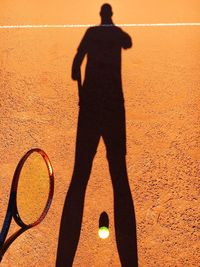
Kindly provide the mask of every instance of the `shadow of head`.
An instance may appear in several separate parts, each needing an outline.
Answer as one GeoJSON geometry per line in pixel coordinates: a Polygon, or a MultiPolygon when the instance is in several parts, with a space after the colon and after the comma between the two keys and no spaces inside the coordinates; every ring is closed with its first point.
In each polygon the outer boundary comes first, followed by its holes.
{"type": "Polygon", "coordinates": [[[106,20],[111,19],[111,18],[113,14],[111,5],[107,3],[106,3],[104,4],[103,4],[100,11],[100,15],[102,19],[106,20]]]}

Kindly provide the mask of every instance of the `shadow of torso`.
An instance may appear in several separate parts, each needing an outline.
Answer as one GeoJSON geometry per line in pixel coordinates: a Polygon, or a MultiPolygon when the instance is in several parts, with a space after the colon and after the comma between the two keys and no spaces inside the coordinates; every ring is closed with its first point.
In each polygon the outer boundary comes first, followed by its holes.
{"type": "Polygon", "coordinates": [[[113,25],[112,27],[100,26],[92,27],[88,29],[79,46],[78,51],[82,53],[87,53],[87,62],[86,66],[85,77],[82,88],[81,93],[80,105],[85,105],[96,108],[100,109],[105,108],[111,109],[115,107],[124,103],[124,99],[122,90],[121,71],[121,48],[131,46],[131,41],[129,36],[124,32],[120,28],[113,25]]]}

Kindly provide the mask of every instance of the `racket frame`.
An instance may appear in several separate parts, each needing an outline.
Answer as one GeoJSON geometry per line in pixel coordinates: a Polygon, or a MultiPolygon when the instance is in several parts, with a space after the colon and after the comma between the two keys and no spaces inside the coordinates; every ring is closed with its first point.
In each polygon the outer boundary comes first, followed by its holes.
{"type": "Polygon", "coordinates": [[[4,254],[13,241],[21,234],[26,230],[35,226],[39,224],[45,217],[46,216],[51,204],[53,198],[54,190],[54,175],[52,166],[50,161],[47,155],[42,149],[38,148],[34,148],[30,150],[21,158],[15,170],[12,182],[9,201],[7,210],[6,214],[0,235],[0,263],[4,254]],[[43,158],[46,164],[48,171],[50,184],[49,185],[49,192],[46,204],[41,214],[37,220],[30,224],[27,224],[23,222],[18,211],[16,198],[17,194],[18,183],[20,176],[21,170],[25,162],[30,155],[35,152],[36,152],[40,154],[43,158]],[[15,221],[21,228],[18,231],[13,234],[6,240],[7,235],[9,230],[12,219],[13,217],[15,221]]]}

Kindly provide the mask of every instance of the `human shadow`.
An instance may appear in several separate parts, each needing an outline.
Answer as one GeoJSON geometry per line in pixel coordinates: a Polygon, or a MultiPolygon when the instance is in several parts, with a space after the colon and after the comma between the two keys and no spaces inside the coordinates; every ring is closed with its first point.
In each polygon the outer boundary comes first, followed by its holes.
{"type": "Polygon", "coordinates": [[[132,44],[130,36],[112,23],[112,9],[110,5],[104,4],[101,8],[100,14],[102,23],[98,26],[89,28],[86,32],[79,46],[73,62],[72,71],[72,79],[78,81],[79,95],[79,104],[80,108],[79,113],[76,142],[75,163],[72,178],[66,198],[61,221],[56,264],[57,267],[68,267],[72,266],[79,240],[84,206],[84,200],[87,184],[90,176],[93,160],[96,153],[100,138],[103,138],[106,148],[107,156],[114,194],[114,212],[116,239],[120,260],[123,267],[138,267],[137,245],[135,212],[128,179],[126,163],[126,131],[124,99],[122,90],[121,71],[121,49],[131,48],[132,44]],[[87,56],[87,61],[84,81],[82,85],[80,67],[85,56],[87,56]]]}

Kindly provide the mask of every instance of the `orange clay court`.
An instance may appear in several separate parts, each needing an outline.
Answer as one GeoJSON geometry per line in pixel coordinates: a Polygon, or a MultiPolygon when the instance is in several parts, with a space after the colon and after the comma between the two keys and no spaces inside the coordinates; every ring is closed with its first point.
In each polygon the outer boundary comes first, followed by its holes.
{"type": "MultiPolygon", "coordinates": [[[[200,108],[199,104],[200,92],[200,25],[170,26],[122,26],[121,28],[131,36],[133,43],[132,49],[122,51],[122,78],[126,112],[127,146],[127,162],[128,176],[136,215],[139,267],[198,267],[200,260],[199,245],[199,194],[198,187],[200,175],[200,108]]],[[[104,1],[77,1],[51,0],[45,1],[3,0],[0,4],[0,26],[11,25],[75,25],[75,27],[45,28],[6,28],[0,27],[0,88],[1,92],[0,109],[0,226],[2,225],[8,202],[10,186],[15,168],[21,157],[31,148],[40,147],[47,153],[52,163],[55,175],[55,190],[53,202],[47,216],[41,224],[21,235],[8,250],[1,263],[1,267],[51,267],[55,266],[60,223],[65,197],[71,180],[74,163],[78,108],[78,94],[77,83],[71,80],[71,67],[78,46],[88,26],[76,27],[81,24],[100,24],[99,10],[104,1]]],[[[83,219],[80,238],[73,265],[77,267],[117,267],[121,266],[115,238],[113,199],[113,193],[104,144],[101,138],[95,158],[85,197],[83,219]],[[108,212],[110,224],[110,237],[104,240],[100,239],[98,235],[99,216],[104,211],[108,212]]],[[[151,1],[147,0],[123,1],[109,1],[113,9],[113,22],[119,24],[200,23],[200,4],[198,0],[151,1]]],[[[12,232],[18,228],[14,223],[9,231],[12,232]]]]}

